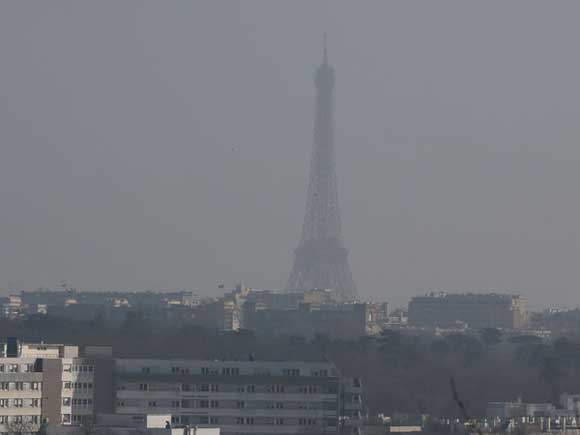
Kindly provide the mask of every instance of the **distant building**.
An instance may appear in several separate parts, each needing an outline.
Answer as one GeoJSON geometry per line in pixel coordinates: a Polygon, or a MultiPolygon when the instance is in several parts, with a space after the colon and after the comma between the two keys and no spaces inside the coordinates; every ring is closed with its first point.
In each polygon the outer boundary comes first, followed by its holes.
{"type": "Polygon", "coordinates": [[[140,416],[152,413],[170,414],[172,425],[185,424],[202,428],[219,426],[224,435],[245,434],[337,434],[340,405],[340,376],[334,365],[327,362],[289,362],[176,360],[144,359],[116,359],[116,413],[121,415],[140,416]]]}
{"type": "Polygon", "coordinates": [[[487,405],[486,415],[490,418],[496,418],[505,419],[523,417],[531,417],[550,416],[554,414],[556,407],[550,403],[526,403],[519,399],[514,402],[492,402],[487,405]]]}
{"type": "Polygon", "coordinates": [[[317,335],[325,335],[344,338],[355,338],[378,332],[375,321],[375,305],[366,303],[361,303],[326,305],[319,306],[303,303],[296,309],[259,309],[254,302],[246,302],[244,309],[245,328],[262,333],[286,335],[298,335],[311,338],[317,335]]]}
{"type": "Polygon", "coordinates": [[[564,410],[573,412],[577,415],[580,415],[580,394],[574,394],[564,393],[560,395],[560,405],[564,410]]]}
{"type": "Polygon", "coordinates": [[[25,310],[25,306],[23,304],[21,296],[17,295],[10,295],[7,297],[2,299],[0,313],[0,317],[8,319],[15,319],[23,315],[25,310]]]}
{"type": "Polygon", "coordinates": [[[469,327],[474,329],[491,328],[520,329],[525,327],[527,320],[527,302],[522,296],[505,294],[449,294],[441,292],[413,298],[409,304],[409,323],[416,326],[439,327],[447,327],[452,326],[459,322],[465,322],[469,327]]]}

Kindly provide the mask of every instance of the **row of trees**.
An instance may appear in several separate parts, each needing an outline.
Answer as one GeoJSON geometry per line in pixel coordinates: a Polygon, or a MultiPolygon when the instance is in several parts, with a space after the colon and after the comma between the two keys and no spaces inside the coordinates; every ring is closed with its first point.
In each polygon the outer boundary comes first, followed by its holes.
{"type": "Polygon", "coordinates": [[[372,413],[423,413],[435,415],[458,415],[459,411],[453,399],[449,379],[454,378],[458,393],[472,416],[484,415],[487,402],[513,400],[520,396],[529,401],[556,402],[561,392],[580,392],[580,342],[563,338],[547,343],[535,337],[527,336],[505,339],[500,331],[493,329],[482,330],[475,334],[454,334],[444,337],[424,335],[409,335],[389,330],[378,336],[364,337],[358,340],[344,340],[321,336],[308,340],[299,336],[258,336],[249,331],[226,333],[194,326],[170,327],[152,324],[136,311],[121,326],[113,327],[97,321],[71,323],[67,321],[41,316],[24,320],[0,320],[0,330],[3,336],[15,335],[30,341],[41,340],[66,343],[112,345],[118,357],[166,357],[236,359],[309,359],[325,357],[333,361],[344,375],[362,378],[367,404],[372,413]]]}

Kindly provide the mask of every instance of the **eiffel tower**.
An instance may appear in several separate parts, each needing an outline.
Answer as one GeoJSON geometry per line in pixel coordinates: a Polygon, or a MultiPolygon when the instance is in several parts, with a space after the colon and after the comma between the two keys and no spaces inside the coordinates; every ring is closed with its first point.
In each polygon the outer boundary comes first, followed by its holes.
{"type": "Polygon", "coordinates": [[[313,143],[306,209],[301,239],[295,253],[295,260],[285,291],[306,291],[312,289],[332,289],[340,300],[347,301],[356,300],[358,296],[349,265],[347,249],[343,246],[339,208],[335,167],[335,154],[333,136],[333,90],[335,82],[334,70],[328,63],[325,37],[323,53],[323,62],[316,72],[315,81],[317,96],[313,143]]]}

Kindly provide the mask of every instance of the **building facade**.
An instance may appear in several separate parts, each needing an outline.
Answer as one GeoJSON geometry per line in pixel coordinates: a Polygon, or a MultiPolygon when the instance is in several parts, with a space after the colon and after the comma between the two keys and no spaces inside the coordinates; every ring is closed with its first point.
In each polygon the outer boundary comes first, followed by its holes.
{"type": "Polygon", "coordinates": [[[365,303],[343,304],[321,306],[303,303],[296,309],[259,309],[254,303],[246,302],[244,309],[244,324],[246,328],[257,332],[278,335],[297,335],[309,338],[319,335],[325,335],[344,338],[356,338],[377,332],[374,327],[375,305],[365,303]]]}
{"type": "Polygon", "coordinates": [[[334,365],[327,362],[276,362],[134,359],[116,359],[116,413],[136,416],[154,413],[172,414],[172,424],[185,424],[202,427],[219,427],[225,435],[259,434],[337,434],[340,405],[340,376],[334,365]]]}
{"type": "Polygon", "coordinates": [[[526,299],[519,295],[501,294],[451,294],[439,292],[412,298],[409,307],[408,317],[410,323],[417,326],[440,327],[449,327],[459,322],[463,322],[474,329],[489,328],[520,329],[525,327],[527,322],[527,304],[526,299]]]}
{"type": "Polygon", "coordinates": [[[42,423],[69,425],[80,424],[93,416],[93,382],[94,367],[88,360],[79,357],[79,347],[54,344],[21,344],[15,339],[9,339],[1,347],[2,353],[0,360],[0,433],[5,434],[18,432],[27,433],[35,433],[42,423]]]}

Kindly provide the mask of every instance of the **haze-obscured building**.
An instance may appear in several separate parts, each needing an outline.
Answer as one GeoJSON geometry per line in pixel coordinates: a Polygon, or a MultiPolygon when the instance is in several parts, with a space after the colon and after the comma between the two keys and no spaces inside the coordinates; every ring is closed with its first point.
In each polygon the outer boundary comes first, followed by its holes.
{"type": "Polygon", "coordinates": [[[253,302],[246,302],[244,309],[245,328],[265,334],[284,335],[297,335],[309,338],[319,335],[325,335],[344,338],[355,338],[379,332],[375,319],[375,305],[366,303],[356,303],[318,306],[304,303],[295,309],[259,309],[253,302]]]}
{"type": "Polygon", "coordinates": [[[409,304],[409,323],[416,326],[437,327],[449,327],[454,325],[458,322],[464,322],[471,328],[477,329],[490,328],[520,329],[525,327],[527,322],[527,303],[524,297],[517,295],[490,293],[492,294],[450,294],[442,292],[430,293],[424,296],[414,297],[409,304]]]}

